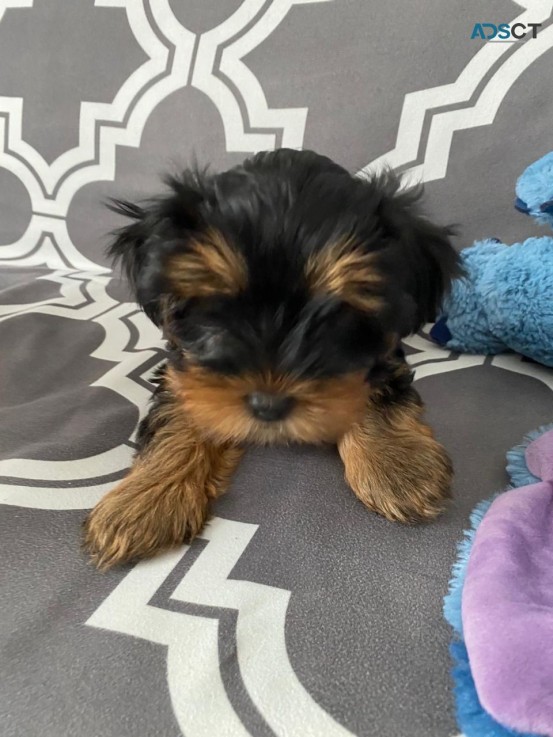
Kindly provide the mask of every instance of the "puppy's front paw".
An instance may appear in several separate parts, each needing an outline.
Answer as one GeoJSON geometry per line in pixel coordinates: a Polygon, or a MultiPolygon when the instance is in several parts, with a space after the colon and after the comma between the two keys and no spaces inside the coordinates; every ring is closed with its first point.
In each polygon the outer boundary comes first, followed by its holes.
{"type": "Polygon", "coordinates": [[[197,495],[193,500],[184,500],[182,494],[178,504],[170,493],[164,500],[164,493],[154,488],[146,492],[137,486],[132,474],[100,501],[90,514],[84,524],[84,549],[89,553],[91,560],[99,569],[104,570],[123,563],[151,556],[163,550],[180,544],[195,537],[202,528],[208,513],[207,500],[197,495]],[[173,506],[167,504],[171,499],[173,506]]]}
{"type": "Polygon", "coordinates": [[[367,507],[390,520],[406,523],[424,522],[433,519],[444,509],[451,494],[452,465],[446,450],[429,434],[415,434],[391,438],[389,443],[372,441],[360,431],[347,435],[341,442],[340,453],[344,461],[346,479],[356,495],[367,507]]]}

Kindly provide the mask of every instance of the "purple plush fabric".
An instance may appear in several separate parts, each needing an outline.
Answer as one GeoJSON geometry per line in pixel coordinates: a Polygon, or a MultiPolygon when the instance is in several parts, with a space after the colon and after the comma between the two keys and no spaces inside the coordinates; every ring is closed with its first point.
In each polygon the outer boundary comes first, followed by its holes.
{"type": "Polygon", "coordinates": [[[529,470],[544,481],[504,493],[495,500],[478,528],[469,560],[463,593],[462,607],[463,629],[475,684],[483,707],[500,723],[514,730],[552,736],[553,732],[553,431],[549,431],[529,445],[526,451],[526,459],[529,470]]]}

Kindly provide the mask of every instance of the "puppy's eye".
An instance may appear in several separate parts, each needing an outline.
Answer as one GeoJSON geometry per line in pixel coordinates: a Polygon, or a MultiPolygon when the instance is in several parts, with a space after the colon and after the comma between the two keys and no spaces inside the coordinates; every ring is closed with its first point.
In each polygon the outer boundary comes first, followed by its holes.
{"type": "Polygon", "coordinates": [[[225,337],[222,331],[218,331],[211,329],[194,326],[194,329],[187,330],[185,335],[181,336],[181,344],[184,352],[189,354],[191,353],[198,357],[202,357],[220,353],[225,341],[225,337]]]}
{"type": "Polygon", "coordinates": [[[199,362],[202,366],[221,373],[236,373],[239,369],[240,346],[232,335],[222,330],[201,328],[196,327],[193,333],[189,333],[181,342],[183,352],[189,357],[199,362]]]}
{"type": "Polygon", "coordinates": [[[215,332],[213,333],[208,333],[202,336],[196,344],[196,350],[205,356],[214,355],[221,352],[224,346],[225,341],[224,334],[215,332]]]}

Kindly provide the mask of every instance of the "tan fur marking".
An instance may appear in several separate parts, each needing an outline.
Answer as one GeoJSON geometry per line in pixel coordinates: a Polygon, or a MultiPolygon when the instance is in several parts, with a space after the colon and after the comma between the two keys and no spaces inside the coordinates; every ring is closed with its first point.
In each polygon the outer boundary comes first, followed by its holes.
{"type": "Polygon", "coordinates": [[[163,550],[191,539],[199,533],[208,516],[210,501],[224,491],[243,451],[233,445],[217,445],[198,437],[181,408],[175,405],[168,409],[167,424],[160,428],[142,455],[137,458],[127,477],[98,503],[86,520],[84,546],[96,566],[104,570],[116,565],[153,555],[163,550]]]}
{"type": "Polygon", "coordinates": [[[352,424],[362,419],[369,391],[364,372],[359,372],[332,379],[318,380],[297,380],[288,376],[253,376],[229,377],[216,375],[197,366],[188,366],[186,372],[168,371],[168,385],[183,404],[185,410],[200,431],[220,441],[253,442],[262,444],[294,442],[306,442],[311,443],[334,442],[350,428],[352,424]],[[295,398],[296,403],[289,417],[280,422],[266,423],[254,419],[246,405],[246,396],[253,391],[280,392],[295,398]]]}
{"type": "Polygon", "coordinates": [[[364,253],[352,240],[348,239],[324,247],[321,251],[311,256],[306,266],[306,275],[312,290],[316,293],[323,293],[335,295],[353,307],[365,311],[378,311],[384,304],[382,297],[372,292],[382,284],[382,278],[375,269],[375,254],[364,253]]]}
{"type": "Polygon", "coordinates": [[[346,479],[356,495],[368,508],[391,520],[405,523],[429,520],[435,517],[442,511],[449,496],[452,477],[451,462],[444,448],[434,438],[430,427],[421,420],[423,409],[415,393],[413,399],[401,405],[390,405],[386,407],[373,401],[369,402],[364,420],[352,428],[338,443],[338,449],[344,463],[346,479]]]}
{"type": "Polygon", "coordinates": [[[234,296],[244,289],[247,283],[247,268],[245,260],[239,252],[229,245],[220,232],[210,229],[201,238],[190,243],[187,252],[175,256],[169,261],[168,270],[170,279],[178,295],[184,298],[205,297],[216,295],[234,296]]]}

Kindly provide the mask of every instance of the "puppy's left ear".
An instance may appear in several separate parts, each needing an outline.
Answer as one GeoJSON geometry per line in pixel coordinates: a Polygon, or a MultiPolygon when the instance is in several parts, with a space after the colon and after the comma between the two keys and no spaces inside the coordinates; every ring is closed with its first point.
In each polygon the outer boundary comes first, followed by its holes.
{"type": "Polygon", "coordinates": [[[376,208],[383,237],[387,242],[387,246],[381,253],[381,264],[387,272],[390,279],[395,280],[403,291],[405,312],[408,316],[404,328],[404,335],[417,330],[425,323],[434,321],[443,298],[454,278],[462,275],[459,257],[451,243],[451,236],[455,234],[453,227],[435,225],[421,212],[420,203],[423,192],[422,186],[401,190],[401,180],[392,172],[388,171],[371,181],[368,185],[373,187],[373,196],[379,196],[379,202],[376,208]]]}
{"type": "Polygon", "coordinates": [[[163,298],[171,293],[172,289],[165,272],[165,266],[173,253],[182,250],[202,225],[200,208],[203,198],[200,175],[191,171],[184,172],[181,178],[167,177],[168,192],[160,197],[138,204],[122,200],[112,200],[107,204],[108,208],[131,221],[113,233],[114,238],[107,251],[113,262],[120,262],[126,275],[137,302],[156,325],[161,323],[163,298]]]}

